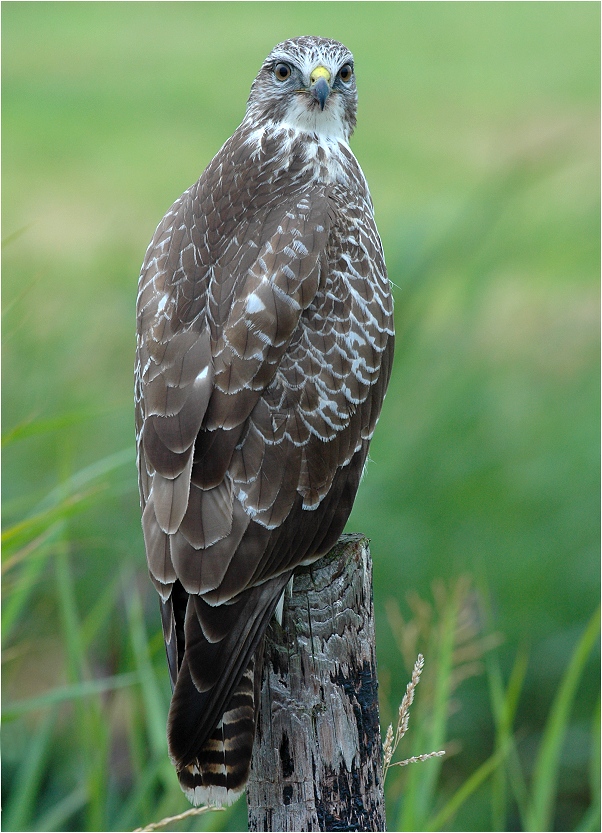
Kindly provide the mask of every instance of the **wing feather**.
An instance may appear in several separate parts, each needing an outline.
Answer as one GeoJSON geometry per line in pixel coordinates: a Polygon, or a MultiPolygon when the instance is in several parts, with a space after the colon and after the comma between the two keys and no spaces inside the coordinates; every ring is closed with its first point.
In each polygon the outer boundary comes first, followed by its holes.
{"type": "Polygon", "coordinates": [[[209,489],[202,489],[191,483],[187,509],[179,528],[181,533],[195,549],[206,549],[231,533],[233,521],[233,499],[231,482],[230,478],[226,478],[218,485],[209,489]]]}
{"type": "Polygon", "coordinates": [[[173,533],[178,530],[187,509],[190,486],[190,474],[192,467],[192,453],[189,453],[185,468],[174,478],[167,478],[157,472],[153,475],[151,493],[153,497],[154,511],[157,522],[163,531],[167,533],[173,533]]]}
{"type": "Polygon", "coordinates": [[[171,586],[177,577],[171,560],[170,543],[169,535],[162,529],[157,520],[154,508],[154,499],[152,495],[146,504],[142,517],[142,524],[146,551],[148,564],[151,575],[162,587],[161,595],[164,596],[169,593],[171,586]]]}

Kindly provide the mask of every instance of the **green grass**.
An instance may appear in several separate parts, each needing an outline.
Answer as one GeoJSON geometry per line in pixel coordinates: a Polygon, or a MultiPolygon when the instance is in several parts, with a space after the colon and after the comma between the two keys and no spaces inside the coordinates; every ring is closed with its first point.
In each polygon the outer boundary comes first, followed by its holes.
{"type": "MultiPolygon", "coordinates": [[[[527,656],[519,650],[507,684],[503,682],[495,638],[483,639],[475,618],[475,603],[479,599],[465,580],[459,580],[450,593],[437,586],[435,606],[414,598],[414,618],[405,623],[395,607],[389,609],[390,621],[404,656],[415,649],[415,643],[423,640],[431,660],[419,686],[411,720],[413,730],[410,735],[413,755],[444,749],[454,755],[454,745],[449,746],[449,718],[454,706],[454,693],[460,681],[480,672],[480,661],[484,660],[491,693],[491,712],[496,732],[495,747],[491,755],[466,778],[451,795],[441,779],[443,758],[414,763],[389,791],[389,817],[392,803],[398,807],[395,830],[444,830],[481,787],[491,782],[490,803],[491,819],[487,829],[500,830],[515,829],[507,811],[515,804],[520,818],[520,830],[543,831],[552,829],[555,805],[560,796],[559,783],[563,748],[585,666],[598,640],[600,628],[600,608],[592,616],[571,655],[548,713],[530,777],[526,779],[518,750],[521,740],[514,728],[518,705],[527,670],[527,656]]],[[[599,744],[598,731],[600,702],[593,709],[590,768],[591,800],[577,829],[598,829],[600,822],[599,744]]]]}
{"type": "MultiPolygon", "coordinates": [[[[7,830],[128,830],[187,809],[165,751],[165,721],[169,690],[156,599],[144,566],[133,448],[132,377],[136,280],[146,246],[165,209],[194,180],[241,119],[251,80],[271,46],[288,36],[311,32],[339,38],[355,52],[360,99],[359,122],[352,144],[369,181],[396,297],[397,352],[392,382],[371,451],[371,461],[348,526],[372,538],[383,726],[392,721],[418,651],[427,659],[404,756],[446,747],[447,757],[391,772],[386,782],[389,829],[599,829],[599,663],[594,614],[599,598],[599,6],[595,3],[10,3],[2,6],[3,224],[3,828],[7,830]],[[406,621],[403,661],[399,652],[398,618],[406,621]],[[477,659],[461,658],[473,646],[477,659]]],[[[177,829],[245,829],[243,804],[222,813],[182,821],[177,829]]]]}

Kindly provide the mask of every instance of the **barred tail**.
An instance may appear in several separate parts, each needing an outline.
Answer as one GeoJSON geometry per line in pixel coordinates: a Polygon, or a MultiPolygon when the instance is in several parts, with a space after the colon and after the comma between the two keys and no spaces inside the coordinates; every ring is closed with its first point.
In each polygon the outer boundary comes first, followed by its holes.
{"type": "Polygon", "coordinates": [[[168,716],[168,747],[183,791],[192,804],[229,805],[242,793],[249,773],[255,728],[255,711],[263,662],[263,636],[290,574],[284,574],[242,592],[236,600],[212,606],[201,597],[184,592],[163,604],[172,607],[171,615],[163,616],[168,656],[173,642],[177,644],[170,667],[177,665],[177,673],[168,716]]]}
{"type": "Polygon", "coordinates": [[[255,712],[254,679],[255,657],[252,657],[248,666],[229,701],[222,718],[202,747],[196,760],[179,770],[178,775],[181,787],[189,801],[196,806],[203,804],[215,806],[231,805],[243,791],[249,774],[255,727],[255,712]]]}

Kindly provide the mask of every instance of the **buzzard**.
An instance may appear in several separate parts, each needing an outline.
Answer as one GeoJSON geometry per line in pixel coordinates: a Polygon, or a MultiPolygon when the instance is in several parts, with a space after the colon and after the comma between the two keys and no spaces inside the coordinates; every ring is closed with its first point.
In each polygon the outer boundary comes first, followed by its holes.
{"type": "Polygon", "coordinates": [[[255,727],[255,697],[263,636],[296,567],[314,562],[335,544],[350,514],[390,375],[394,342],[391,292],[367,183],[348,143],[356,122],[357,97],[353,56],[340,42],[316,37],[298,37],[275,46],[252,85],[244,119],[199,178],[171,207],[156,230],[143,262],[137,299],[136,428],[143,532],[150,576],[159,594],[172,693],[168,722],[169,751],[183,791],[192,803],[229,804],[243,791],[249,770],[255,727]]]}

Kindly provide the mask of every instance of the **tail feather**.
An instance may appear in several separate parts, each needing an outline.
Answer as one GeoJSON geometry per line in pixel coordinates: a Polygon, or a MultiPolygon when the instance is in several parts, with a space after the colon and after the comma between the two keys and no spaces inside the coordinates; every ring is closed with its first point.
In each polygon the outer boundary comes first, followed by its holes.
{"type": "Polygon", "coordinates": [[[263,635],[291,573],[285,573],[241,594],[237,601],[212,608],[198,596],[173,597],[174,609],[164,620],[167,625],[166,640],[178,641],[177,660],[179,664],[169,712],[168,725],[169,751],[184,793],[193,804],[227,805],[232,803],[244,789],[250,768],[256,719],[255,709],[262,665],[263,635]]]}
{"type": "Polygon", "coordinates": [[[190,802],[196,806],[203,804],[226,806],[232,804],[243,791],[248,777],[254,737],[255,723],[254,671],[256,662],[253,657],[235,689],[220,721],[202,747],[196,760],[179,771],[178,776],[183,791],[190,802]]]}

